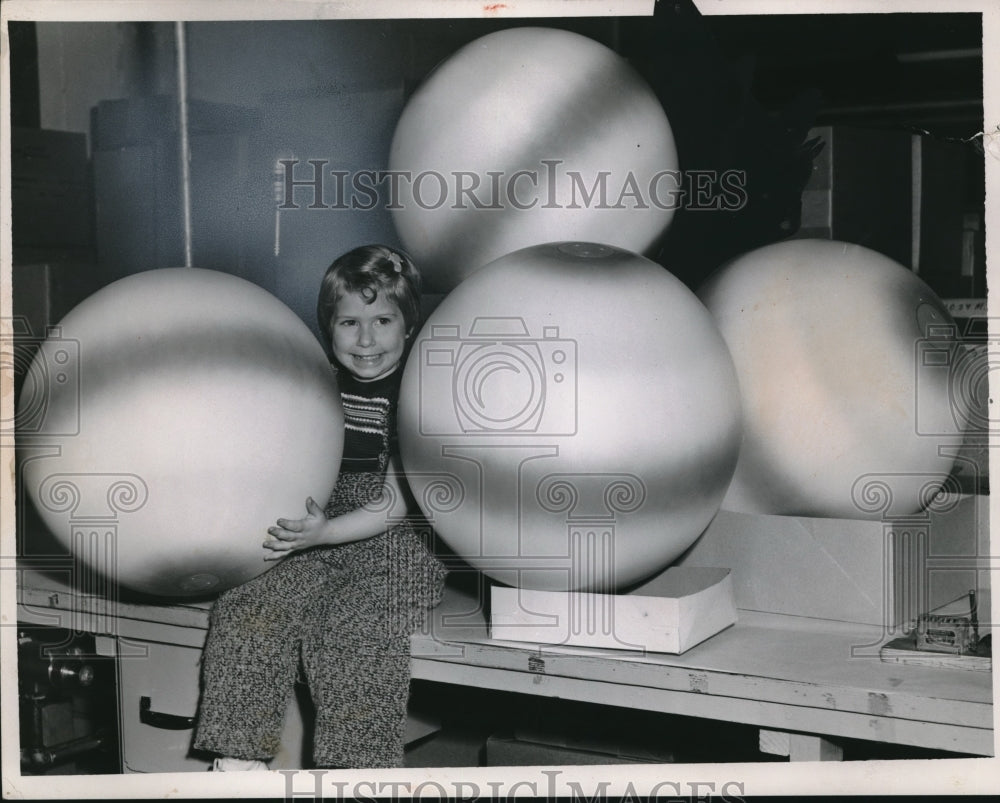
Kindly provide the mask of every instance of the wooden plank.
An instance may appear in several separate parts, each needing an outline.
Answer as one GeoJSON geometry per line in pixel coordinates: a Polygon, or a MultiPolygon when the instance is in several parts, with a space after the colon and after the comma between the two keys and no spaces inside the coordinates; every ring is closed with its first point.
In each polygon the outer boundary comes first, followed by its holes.
{"type": "MultiPolygon", "coordinates": [[[[461,635],[469,641],[438,641],[435,633],[415,636],[413,654],[524,672],[536,661],[543,660],[548,674],[680,691],[695,689],[702,693],[868,713],[890,714],[901,718],[984,727],[992,725],[991,690],[988,674],[977,682],[953,672],[925,668],[881,666],[877,659],[847,659],[856,629],[836,627],[819,634],[793,623],[776,628],[773,617],[761,617],[767,626],[756,625],[754,618],[744,615],[744,621],[682,656],[672,656],[498,643],[485,637],[485,620],[481,614],[459,616],[478,609],[475,599],[452,593],[435,612],[436,622],[464,619],[463,627],[438,627],[449,635],[461,635]]],[[[163,625],[156,640],[194,646],[201,644],[205,635],[197,630],[207,625],[207,605],[139,605],[78,596],[50,582],[48,588],[24,588],[21,595],[28,608],[48,617],[55,609],[66,611],[64,625],[76,630],[149,638],[151,624],[163,625]],[[101,611],[90,618],[88,607],[101,611]]],[[[50,618],[38,624],[55,624],[50,618]]]]}
{"type": "MultiPolygon", "coordinates": [[[[208,608],[183,605],[148,605],[122,602],[98,596],[76,594],[62,584],[50,583],[47,588],[35,577],[31,587],[19,587],[18,619],[21,624],[64,628],[72,632],[114,636],[129,641],[151,641],[199,648],[203,646],[207,631],[208,608]]],[[[143,652],[138,647],[133,653],[138,656],[143,652]]]]}
{"type": "Polygon", "coordinates": [[[758,746],[760,752],[768,755],[789,756],[791,749],[791,734],[784,731],[777,731],[761,728],[758,735],[758,746]]]}
{"type": "Polygon", "coordinates": [[[806,734],[791,734],[789,757],[791,761],[839,761],[843,759],[843,748],[823,737],[806,734]]]}
{"type": "Polygon", "coordinates": [[[18,596],[22,609],[39,623],[54,611],[76,612],[99,617],[116,617],[188,627],[207,629],[211,602],[185,603],[166,602],[158,603],[141,603],[110,597],[79,593],[60,577],[53,577],[34,570],[19,571],[18,596]]]}
{"type": "Polygon", "coordinates": [[[962,654],[917,649],[914,637],[894,639],[880,648],[880,661],[887,663],[898,663],[910,665],[984,672],[992,672],[992,655],[962,654]]]}
{"type": "MultiPolygon", "coordinates": [[[[685,701],[684,707],[702,716],[727,720],[726,711],[742,710],[746,722],[769,724],[754,718],[758,705],[770,712],[771,724],[794,730],[824,730],[815,724],[861,716],[863,738],[905,739],[901,743],[918,744],[927,739],[940,748],[985,754],[979,732],[992,729],[992,692],[990,674],[881,664],[877,656],[851,659],[852,647],[872,636],[868,630],[836,625],[817,633],[815,622],[747,615],[733,627],[682,655],[661,655],[505,643],[488,640],[481,605],[469,595],[451,592],[435,612],[430,630],[413,638],[414,667],[433,665],[433,680],[461,683],[471,670],[506,673],[508,686],[542,694],[557,679],[572,683],[591,683],[603,690],[595,702],[663,694],[685,701]],[[776,712],[782,708],[796,709],[798,728],[788,725],[776,712]],[[978,748],[940,746],[972,740],[978,748]],[[926,732],[925,738],[909,734],[913,727],[926,732]],[[967,737],[951,736],[967,730],[967,737]]],[[[194,605],[145,605],[77,594],[50,578],[27,577],[20,591],[21,613],[32,622],[52,625],[56,619],[79,630],[200,647],[204,637],[210,603],[194,605]]],[[[857,721],[842,735],[858,735],[857,721]]]]}
{"type": "Polygon", "coordinates": [[[445,599],[434,616],[445,624],[420,639],[420,655],[435,655],[436,648],[441,650],[440,657],[525,672],[531,663],[544,662],[548,674],[679,690],[696,687],[708,693],[812,705],[821,708],[892,714],[904,718],[989,727],[992,723],[992,688],[989,676],[970,678],[971,673],[881,664],[877,649],[864,657],[852,656],[854,646],[871,642],[874,633],[868,628],[839,624],[818,631],[815,620],[744,613],[739,623],[683,655],[643,654],[630,652],[496,642],[487,637],[484,617],[473,614],[463,617],[461,628],[447,623],[460,613],[476,610],[474,600],[456,595],[445,599]]]}
{"type": "MultiPolygon", "coordinates": [[[[438,662],[478,666],[525,673],[543,668],[546,675],[633,686],[644,689],[683,692],[691,691],[708,696],[732,697],[810,707],[820,710],[840,711],[890,716],[894,718],[988,728],[992,726],[992,709],[989,685],[972,689],[971,700],[936,692],[933,697],[905,692],[904,677],[917,667],[900,667],[900,690],[872,691],[860,677],[854,686],[836,686],[824,682],[822,677],[805,682],[745,675],[735,671],[722,671],[662,665],[647,665],[618,659],[555,655],[507,646],[464,644],[464,655],[443,657],[438,662]]],[[[449,671],[442,666],[438,671],[445,674],[449,671]]]]}
{"type": "Polygon", "coordinates": [[[698,693],[659,689],[507,670],[459,663],[442,666],[443,662],[420,658],[413,663],[413,677],[417,679],[603,704],[680,715],[759,725],[767,728],[861,739],[978,755],[993,755],[993,729],[899,719],[836,710],[822,711],[810,707],[698,693]]]}
{"type": "Polygon", "coordinates": [[[823,737],[809,734],[791,733],[783,731],[775,731],[761,728],[759,732],[759,748],[762,753],[789,757],[790,761],[839,761],[843,759],[843,749],[837,744],[823,737]]]}
{"type": "MultiPolygon", "coordinates": [[[[532,666],[544,665],[546,674],[682,691],[694,688],[703,693],[752,698],[820,708],[892,715],[902,718],[989,727],[992,723],[992,690],[989,676],[969,677],[972,673],[882,664],[877,657],[850,659],[851,631],[822,634],[789,632],[740,623],[683,655],[652,655],[496,642],[485,639],[437,643],[443,649],[439,658],[517,671],[530,671],[532,666]],[[848,672],[839,665],[850,664],[848,672]]],[[[421,642],[420,655],[436,657],[433,641],[421,642]]]]}

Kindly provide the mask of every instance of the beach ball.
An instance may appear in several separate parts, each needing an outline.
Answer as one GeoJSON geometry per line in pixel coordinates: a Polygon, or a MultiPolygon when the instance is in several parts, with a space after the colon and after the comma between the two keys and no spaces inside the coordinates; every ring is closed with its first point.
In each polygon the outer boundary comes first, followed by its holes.
{"type": "Polygon", "coordinates": [[[722,507],[741,512],[872,519],[913,514],[927,505],[947,483],[968,415],[964,410],[972,396],[962,388],[976,388],[975,373],[944,304],[926,284],[910,270],[873,250],[843,242],[824,240],[793,240],[763,247],[735,259],[708,279],[698,293],[717,323],[733,357],[741,390],[745,434],[737,469],[722,507]]]}
{"type": "Polygon", "coordinates": [[[558,240],[592,240],[647,254],[668,227],[679,197],[678,159],[672,130],[661,104],[644,79],[622,58],[600,43],[576,33],[544,27],[521,27],[492,33],[470,42],[437,67],[409,99],[394,131],[388,164],[395,177],[388,204],[400,239],[423,271],[428,290],[445,294],[478,267],[522,247],[558,240]]]}
{"type": "Polygon", "coordinates": [[[228,274],[193,268],[170,268],[137,273],[110,284],[76,306],[41,345],[25,377],[18,408],[18,438],[25,454],[22,464],[23,486],[51,534],[91,570],[137,592],[167,597],[191,597],[212,594],[254,578],[275,564],[264,561],[266,530],[279,516],[302,517],[307,496],[326,501],[338,475],[343,443],[343,415],[338,389],[324,350],[304,323],[285,304],[254,284],[228,274]]]}
{"type": "Polygon", "coordinates": [[[670,564],[701,534],[717,511],[734,470],[742,431],[737,381],[729,352],[710,315],[694,294],[664,268],[643,257],[606,244],[563,242],[529,247],[500,258],[471,275],[434,309],[415,341],[402,378],[398,426],[403,466],[414,497],[436,533],[465,561],[501,583],[536,589],[618,591],[670,564]]]}

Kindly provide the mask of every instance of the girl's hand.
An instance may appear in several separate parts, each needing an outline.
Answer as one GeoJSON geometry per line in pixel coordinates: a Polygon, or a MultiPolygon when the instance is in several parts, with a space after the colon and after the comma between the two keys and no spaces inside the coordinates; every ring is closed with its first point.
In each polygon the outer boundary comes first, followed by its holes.
{"type": "Polygon", "coordinates": [[[265,556],[264,560],[278,560],[296,551],[327,543],[328,533],[328,520],[323,509],[310,497],[306,502],[307,516],[299,520],[278,519],[275,526],[268,528],[269,538],[262,544],[265,549],[271,550],[272,554],[265,556]]]}

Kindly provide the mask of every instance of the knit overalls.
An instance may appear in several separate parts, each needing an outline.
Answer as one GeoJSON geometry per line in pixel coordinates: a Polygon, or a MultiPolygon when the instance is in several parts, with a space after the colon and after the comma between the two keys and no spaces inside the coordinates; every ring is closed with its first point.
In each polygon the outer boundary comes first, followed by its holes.
{"type": "MultiPolygon", "coordinates": [[[[316,711],[312,756],[317,767],[400,767],[410,678],[410,635],[422,625],[429,609],[439,602],[446,573],[441,563],[429,553],[410,522],[404,520],[371,539],[295,552],[259,577],[222,594],[213,607],[202,666],[202,693],[194,748],[236,758],[266,760],[277,753],[286,707],[301,664],[316,711]]],[[[361,507],[379,496],[394,443],[392,436],[400,370],[388,378],[361,384],[343,370],[338,376],[345,409],[345,444],[340,476],[325,510],[330,518],[361,507]]]]}

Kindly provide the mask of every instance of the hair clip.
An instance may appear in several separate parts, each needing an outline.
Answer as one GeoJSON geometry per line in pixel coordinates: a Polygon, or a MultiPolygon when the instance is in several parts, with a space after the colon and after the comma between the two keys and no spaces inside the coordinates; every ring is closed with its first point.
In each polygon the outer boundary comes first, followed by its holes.
{"type": "Polygon", "coordinates": [[[388,258],[392,264],[395,272],[400,274],[402,271],[402,263],[400,255],[393,251],[390,251],[388,258]]]}

